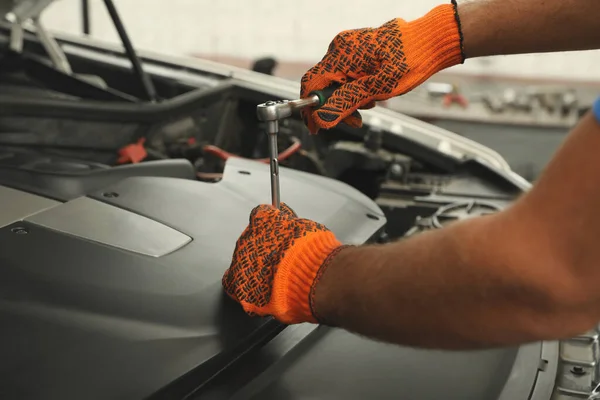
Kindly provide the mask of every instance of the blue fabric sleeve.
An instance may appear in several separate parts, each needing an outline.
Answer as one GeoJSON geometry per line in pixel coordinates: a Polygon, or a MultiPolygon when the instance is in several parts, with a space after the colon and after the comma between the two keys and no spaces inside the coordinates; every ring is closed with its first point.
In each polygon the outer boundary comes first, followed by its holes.
{"type": "Polygon", "coordinates": [[[592,108],[594,116],[595,116],[596,120],[600,123],[600,97],[598,97],[594,103],[592,108]]]}

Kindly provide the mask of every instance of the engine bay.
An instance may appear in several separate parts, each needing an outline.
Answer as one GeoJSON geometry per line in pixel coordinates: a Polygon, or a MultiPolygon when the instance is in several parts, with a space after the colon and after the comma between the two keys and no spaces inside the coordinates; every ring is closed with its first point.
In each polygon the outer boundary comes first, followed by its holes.
{"type": "MultiPolygon", "coordinates": [[[[29,42],[24,54],[3,53],[0,66],[0,184],[31,190],[53,197],[51,190],[40,192],[46,186],[43,181],[72,180],[82,176],[176,175],[205,182],[219,183],[227,160],[234,157],[268,163],[268,147],[264,124],[256,118],[256,105],[277,98],[237,80],[207,74],[194,86],[180,80],[152,75],[158,102],[145,101],[140,85],[136,85],[128,68],[101,64],[83,56],[70,59],[74,74],[56,82],[56,70],[50,78],[45,74],[50,67],[43,62],[35,42],[29,42]],[[105,94],[99,94],[101,89],[89,90],[90,82],[99,82],[107,88],[105,94]]],[[[521,191],[474,161],[457,162],[441,153],[418,145],[371,122],[359,130],[342,126],[318,135],[310,135],[298,114],[282,122],[278,139],[280,166],[334,179],[354,187],[381,206],[388,217],[388,234],[392,238],[401,237],[414,227],[417,219],[431,216],[442,206],[466,201],[474,196],[488,199],[502,207],[521,191]]],[[[84,189],[78,193],[63,193],[58,198],[84,194],[84,189]]]]}

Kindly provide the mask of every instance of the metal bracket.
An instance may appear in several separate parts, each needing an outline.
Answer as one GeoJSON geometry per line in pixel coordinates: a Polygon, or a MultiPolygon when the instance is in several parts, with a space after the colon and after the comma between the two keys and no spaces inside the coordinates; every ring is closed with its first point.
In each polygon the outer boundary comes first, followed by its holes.
{"type": "Polygon", "coordinates": [[[20,53],[23,52],[25,24],[32,23],[36,34],[54,66],[58,70],[66,74],[71,75],[72,71],[71,67],[64,52],[58,43],[52,35],[48,33],[41,23],[40,18],[42,13],[54,0],[9,0],[0,0],[0,11],[4,14],[6,19],[11,23],[10,48],[13,52],[20,53]]]}

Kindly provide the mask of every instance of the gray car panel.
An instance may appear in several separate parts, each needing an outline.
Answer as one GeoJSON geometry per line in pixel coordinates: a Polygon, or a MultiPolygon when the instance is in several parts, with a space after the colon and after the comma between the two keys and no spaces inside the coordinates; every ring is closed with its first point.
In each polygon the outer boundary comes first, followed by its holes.
{"type": "MultiPolygon", "coordinates": [[[[150,257],[111,243],[102,243],[27,221],[20,221],[0,228],[0,316],[4,324],[0,334],[0,372],[0,398],[89,399],[144,399],[194,370],[198,384],[208,379],[247,349],[281,327],[269,318],[252,318],[222,292],[221,279],[230,262],[235,241],[248,222],[249,210],[268,198],[268,167],[255,162],[229,160],[224,181],[216,184],[197,182],[185,179],[140,177],[126,179],[96,192],[86,211],[92,214],[100,199],[103,204],[97,210],[108,207],[129,212],[168,226],[192,238],[191,242],[172,253],[159,257],[150,257]],[[15,234],[14,227],[22,227],[27,234],[15,234]],[[239,173],[240,167],[251,174],[239,173]]],[[[386,221],[378,207],[352,188],[327,179],[281,169],[283,198],[302,215],[325,223],[346,243],[364,242],[376,234],[386,221]]],[[[129,218],[112,223],[114,242],[127,227],[129,218]]]]}
{"type": "Polygon", "coordinates": [[[4,226],[23,219],[24,218],[61,204],[61,203],[54,200],[0,185],[0,227],[4,226]]]}

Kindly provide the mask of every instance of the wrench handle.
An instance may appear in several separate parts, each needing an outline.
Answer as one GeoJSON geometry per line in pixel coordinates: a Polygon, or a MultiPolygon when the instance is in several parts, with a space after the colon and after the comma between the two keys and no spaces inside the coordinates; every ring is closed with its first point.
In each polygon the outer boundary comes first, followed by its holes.
{"type": "Polygon", "coordinates": [[[309,97],[313,96],[317,96],[319,98],[319,102],[316,106],[315,108],[319,108],[323,106],[329,98],[333,95],[334,91],[338,89],[342,85],[339,83],[334,83],[329,86],[323,89],[310,92],[309,97]]]}

